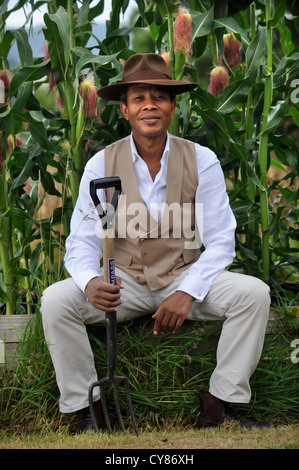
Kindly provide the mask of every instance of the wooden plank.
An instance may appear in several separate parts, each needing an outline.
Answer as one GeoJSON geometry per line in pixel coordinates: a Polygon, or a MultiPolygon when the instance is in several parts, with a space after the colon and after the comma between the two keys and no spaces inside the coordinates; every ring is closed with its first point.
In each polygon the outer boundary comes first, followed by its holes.
{"type": "Polygon", "coordinates": [[[22,337],[29,329],[32,324],[34,324],[36,317],[35,315],[22,315],[18,315],[0,316],[0,365],[6,369],[10,368],[14,370],[17,364],[17,354],[15,358],[15,355],[20,341],[22,337]]]}
{"type": "Polygon", "coordinates": [[[33,321],[35,321],[35,315],[12,315],[7,316],[5,315],[0,318],[0,339],[6,343],[15,342],[19,342],[24,332],[29,327],[28,325],[33,321]]]}

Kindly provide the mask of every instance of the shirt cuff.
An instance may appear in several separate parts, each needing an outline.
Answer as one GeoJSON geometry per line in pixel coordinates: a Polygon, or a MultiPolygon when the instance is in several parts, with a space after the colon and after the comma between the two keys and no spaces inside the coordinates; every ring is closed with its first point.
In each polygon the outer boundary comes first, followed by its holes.
{"type": "Polygon", "coordinates": [[[77,274],[73,279],[75,283],[81,290],[85,295],[85,289],[88,283],[91,279],[102,275],[103,274],[93,270],[84,270],[77,274]]]}
{"type": "Polygon", "coordinates": [[[198,278],[198,276],[196,276],[186,274],[186,275],[178,287],[177,290],[182,291],[192,296],[195,300],[195,301],[202,302],[208,293],[210,288],[211,287],[209,283],[203,280],[198,278]]]}

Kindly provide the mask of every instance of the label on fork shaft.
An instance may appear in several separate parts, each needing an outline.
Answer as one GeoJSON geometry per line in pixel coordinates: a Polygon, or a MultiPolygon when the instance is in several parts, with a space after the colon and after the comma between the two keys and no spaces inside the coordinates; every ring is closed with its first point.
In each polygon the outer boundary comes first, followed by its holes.
{"type": "Polygon", "coordinates": [[[115,259],[113,258],[109,258],[108,261],[108,269],[109,283],[111,284],[115,284],[115,259]]]}

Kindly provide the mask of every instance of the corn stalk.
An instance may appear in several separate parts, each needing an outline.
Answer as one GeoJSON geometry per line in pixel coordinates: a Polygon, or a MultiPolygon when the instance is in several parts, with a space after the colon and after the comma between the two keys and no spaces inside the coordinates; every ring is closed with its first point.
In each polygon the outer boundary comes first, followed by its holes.
{"type": "Polygon", "coordinates": [[[271,14],[271,0],[266,0],[266,23],[267,45],[267,72],[265,80],[264,96],[264,100],[262,118],[261,136],[259,146],[260,181],[264,189],[260,191],[261,228],[262,232],[262,264],[265,282],[269,281],[270,252],[269,249],[269,221],[268,198],[267,190],[268,150],[268,132],[266,129],[271,104],[272,100],[273,86],[272,59],[272,37],[271,14]]]}
{"type": "Polygon", "coordinates": [[[2,267],[4,282],[6,289],[6,315],[15,314],[16,304],[15,280],[12,271],[13,248],[12,243],[12,229],[11,218],[5,216],[5,214],[9,209],[6,171],[5,166],[6,142],[0,133],[0,145],[2,146],[0,153],[2,156],[3,160],[0,164],[0,213],[2,216],[0,219],[0,258],[2,267]]]}
{"type": "MultiPolygon", "coordinates": [[[[249,140],[253,138],[253,110],[254,112],[253,103],[253,90],[251,86],[248,94],[246,110],[246,118],[245,116],[246,124],[246,139],[249,140]]],[[[249,239],[248,241],[250,249],[255,253],[255,245],[256,245],[254,237],[256,232],[256,224],[255,220],[251,211],[250,210],[249,217],[249,239]]],[[[255,3],[250,4],[250,14],[251,36],[251,40],[254,40],[255,36],[256,36],[255,3]]],[[[255,202],[256,196],[256,187],[254,183],[250,177],[247,178],[248,190],[248,195],[251,200],[255,202]]],[[[252,150],[251,153],[252,156],[252,150]]]]}

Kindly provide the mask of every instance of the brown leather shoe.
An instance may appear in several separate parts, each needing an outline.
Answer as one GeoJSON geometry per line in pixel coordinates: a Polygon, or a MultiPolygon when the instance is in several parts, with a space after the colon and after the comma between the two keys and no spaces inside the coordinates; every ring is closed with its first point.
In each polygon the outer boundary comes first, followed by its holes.
{"type": "Polygon", "coordinates": [[[215,427],[225,422],[232,421],[237,422],[240,426],[248,429],[255,428],[263,429],[264,428],[272,428],[276,426],[273,423],[269,422],[258,421],[253,419],[248,419],[239,415],[232,410],[231,409],[229,404],[215,397],[206,391],[200,390],[199,393],[201,411],[196,423],[196,427],[200,429],[210,427],[215,427]]]}
{"type": "MultiPolygon", "coordinates": [[[[87,407],[77,412],[80,416],[80,420],[77,426],[76,430],[76,434],[80,434],[94,429],[93,425],[90,411],[89,407],[87,407]]],[[[98,400],[98,401],[94,403],[95,412],[97,420],[97,423],[100,430],[105,430],[107,429],[104,415],[101,400],[98,400]]]]}

